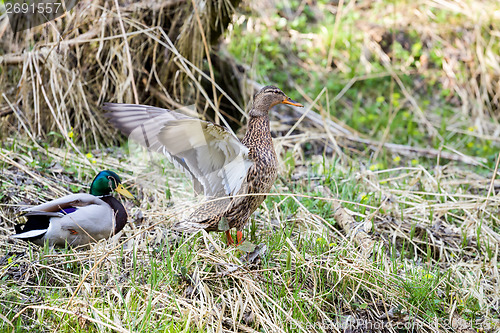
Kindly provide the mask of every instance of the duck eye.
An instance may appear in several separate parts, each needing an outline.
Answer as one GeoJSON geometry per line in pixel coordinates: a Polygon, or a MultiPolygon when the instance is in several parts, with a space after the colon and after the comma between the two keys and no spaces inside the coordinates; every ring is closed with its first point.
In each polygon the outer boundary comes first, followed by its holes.
{"type": "Polygon", "coordinates": [[[108,175],[109,184],[110,188],[114,188],[113,189],[117,187],[117,185],[116,181],[113,177],[109,176],[108,175]]]}

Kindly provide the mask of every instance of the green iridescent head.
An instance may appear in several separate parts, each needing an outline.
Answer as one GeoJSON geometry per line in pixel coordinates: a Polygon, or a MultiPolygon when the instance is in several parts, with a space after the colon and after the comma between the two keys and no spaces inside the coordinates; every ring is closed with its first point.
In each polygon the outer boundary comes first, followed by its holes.
{"type": "Polygon", "coordinates": [[[90,194],[95,196],[99,196],[110,195],[111,191],[116,191],[126,197],[130,198],[134,198],[132,194],[122,186],[120,177],[114,172],[109,170],[100,171],[94,179],[90,187],[90,194]]]}

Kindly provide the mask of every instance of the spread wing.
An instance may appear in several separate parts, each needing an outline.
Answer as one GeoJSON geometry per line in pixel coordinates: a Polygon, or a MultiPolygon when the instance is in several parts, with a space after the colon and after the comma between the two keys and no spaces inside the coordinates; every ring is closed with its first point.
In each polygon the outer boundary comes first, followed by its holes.
{"type": "Polygon", "coordinates": [[[237,194],[246,177],[248,170],[253,163],[249,156],[249,149],[226,129],[221,126],[184,115],[173,111],[147,106],[140,105],[105,103],[104,109],[111,112],[107,114],[113,124],[132,139],[151,151],[163,153],[174,165],[182,170],[192,179],[195,190],[198,194],[202,189],[206,196],[216,196],[237,194]]]}

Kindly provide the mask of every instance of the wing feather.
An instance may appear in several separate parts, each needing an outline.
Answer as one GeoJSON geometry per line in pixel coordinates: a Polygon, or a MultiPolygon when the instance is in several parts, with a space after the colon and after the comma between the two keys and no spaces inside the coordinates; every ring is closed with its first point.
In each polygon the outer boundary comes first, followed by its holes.
{"type": "Polygon", "coordinates": [[[131,139],[137,142],[151,151],[163,153],[176,167],[181,169],[192,179],[196,193],[202,189],[206,196],[216,196],[236,194],[246,179],[246,175],[253,162],[250,158],[248,148],[244,145],[224,127],[205,121],[172,111],[143,105],[105,103],[104,109],[111,112],[107,114],[113,124],[131,139]]]}
{"type": "MultiPolygon", "coordinates": [[[[43,212],[58,212],[62,209],[70,207],[83,207],[91,205],[107,205],[106,203],[97,197],[90,194],[84,193],[79,193],[65,196],[36,206],[30,207],[24,209],[25,215],[44,215],[43,212]]],[[[64,215],[66,214],[59,213],[58,214],[64,215]]]]}

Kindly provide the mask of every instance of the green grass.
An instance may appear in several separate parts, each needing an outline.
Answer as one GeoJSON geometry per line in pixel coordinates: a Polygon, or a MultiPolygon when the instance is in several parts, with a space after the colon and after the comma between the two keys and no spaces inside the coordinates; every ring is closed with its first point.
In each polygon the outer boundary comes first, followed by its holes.
{"type": "MultiPolygon", "coordinates": [[[[276,84],[297,101],[313,100],[326,88],[314,111],[325,110],[361,138],[450,151],[487,159],[485,165],[469,165],[413,154],[405,156],[383,149],[378,153],[336,137],[344,156],[326,151],[330,142],[325,130],[301,125],[294,131],[304,137],[280,139],[280,176],[273,189],[244,230],[246,240],[266,250],[250,263],[245,248],[227,247],[225,235],[215,233],[178,236],[170,231],[170,225],[180,218],[186,207],[196,203],[186,177],[162,158],[150,160],[131,146],[115,147],[90,146],[75,129],[67,133],[50,132],[48,141],[33,142],[16,134],[0,142],[0,331],[18,331],[97,332],[105,331],[164,332],[248,331],[323,332],[356,327],[362,331],[385,325],[399,332],[426,331],[455,331],[457,323],[472,330],[495,331],[499,328],[497,277],[498,264],[499,202],[495,192],[499,181],[488,193],[499,148],[493,92],[498,74],[492,65],[500,51],[492,30],[499,30],[486,1],[461,2],[465,10],[402,0],[379,2],[346,1],[335,32],[337,6],[329,1],[306,2],[294,0],[263,10],[249,2],[243,3],[225,40],[225,48],[241,63],[250,66],[249,76],[262,83],[276,84]],[[81,249],[52,249],[7,239],[18,219],[20,206],[39,203],[70,193],[86,191],[97,170],[115,169],[139,200],[126,203],[131,222],[119,237],[81,249]],[[338,200],[352,224],[339,219],[333,201],[338,200]],[[390,57],[387,65],[377,47],[390,57]],[[362,245],[366,239],[373,242],[368,250],[362,245]],[[311,140],[309,134],[321,134],[320,139],[311,140]],[[406,97],[405,88],[419,107],[406,97]]],[[[13,68],[9,75],[19,76],[20,68],[13,68]]]]}
{"type": "MultiPolygon", "coordinates": [[[[472,327],[482,327],[485,319],[490,324],[498,319],[488,304],[481,304],[476,288],[484,288],[488,298],[494,297],[486,280],[469,279],[470,270],[464,264],[472,258],[480,261],[473,274],[490,274],[486,267],[498,250],[488,245],[482,228],[471,233],[463,224],[468,209],[457,205],[443,206],[449,215],[442,223],[459,230],[445,234],[432,228],[432,207],[425,217],[413,209],[420,201],[431,207],[445,203],[439,193],[448,193],[453,198],[458,191],[482,201],[487,192],[478,192],[466,182],[468,176],[459,179],[452,170],[441,176],[440,184],[426,190],[427,194],[419,194],[418,182],[425,184],[438,174],[431,170],[427,176],[416,169],[370,171],[325,160],[319,164],[307,163],[308,172],[296,179],[296,166],[289,165],[289,174],[277,182],[275,190],[245,229],[246,239],[267,249],[254,263],[246,262],[247,253],[237,248],[225,246],[225,235],[212,233],[179,238],[169,231],[169,221],[175,220],[178,212],[169,206],[182,198],[172,196],[163,201],[150,201],[165,190],[161,187],[132,187],[132,191],[143,195],[138,207],[127,206],[132,217],[137,209],[143,210],[147,221],[129,225],[120,239],[100,243],[84,250],[40,248],[23,242],[1,242],[3,258],[0,273],[2,314],[19,330],[56,330],[62,332],[87,332],[108,331],[111,327],[131,331],[181,332],[185,330],[202,332],[220,325],[230,330],[234,322],[257,330],[274,325],[288,332],[327,329],[328,325],[345,326],[347,318],[356,318],[358,325],[387,325],[387,321],[370,319],[390,311],[392,318],[405,318],[404,323],[424,327],[438,322],[443,328],[450,327],[448,319],[451,308],[472,327]],[[336,221],[329,196],[324,187],[337,194],[345,208],[352,210],[360,224],[369,220],[368,235],[378,241],[372,257],[364,258],[354,242],[344,236],[346,231],[336,221]],[[461,180],[465,183],[453,192],[448,180],[461,180]],[[387,192],[402,188],[406,193],[393,192],[392,203],[387,204],[387,192]],[[443,253],[438,242],[447,243],[443,253]],[[382,191],[373,191],[373,184],[377,184],[382,191]],[[147,227],[160,222],[152,230],[147,227]]],[[[4,154],[19,159],[40,152],[20,141],[1,150],[3,174],[2,189],[8,193],[16,190],[16,200],[31,200],[45,192],[27,184],[38,179],[24,174],[15,184],[17,172],[4,154]]],[[[133,171],[142,162],[133,156],[125,157],[119,148],[96,161],[97,168],[111,168],[117,161],[115,155],[133,171]]],[[[34,164],[26,163],[20,171],[29,170],[51,184],[52,194],[68,187],[66,182],[34,164]]],[[[66,158],[76,165],[80,160],[69,150],[47,148],[42,163],[62,163],[66,158]]],[[[68,168],[61,173],[72,178],[73,184],[85,184],[91,177],[89,166],[81,166],[79,174],[68,168]]],[[[7,219],[3,229],[9,234],[15,217],[13,206],[3,199],[0,211],[7,219]]],[[[175,171],[167,164],[161,167],[167,175],[175,171]]],[[[131,184],[129,172],[122,171],[125,182],[131,184]]],[[[179,187],[174,178],[170,177],[171,188],[179,187]]],[[[1,329],[9,329],[10,325],[4,321],[1,329]]],[[[484,223],[496,229],[487,218],[484,223]]],[[[96,149],[93,155],[100,156],[102,152],[96,149]]]]}
{"type": "MultiPolygon", "coordinates": [[[[454,61],[457,53],[450,54],[446,52],[460,52],[465,47],[456,41],[470,35],[469,27],[475,21],[461,12],[440,6],[431,7],[427,3],[399,0],[387,2],[375,2],[363,10],[344,4],[337,31],[335,25],[336,16],[330,13],[332,6],[327,2],[318,2],[311,6],[298,1],[292,1],[263,12],[251,7],[239,16],[228,37],[227,49],[240,62],[253,65],[250,73],[260,82],[271,82],[281,87],[298,100],[296,87],[300,87],[313,100],[325,87],[327,91],[318,102],[320,106],[329,106],[328,111],[347,125],[369,138],[407,145],[437,148],[450,147],[468,155],[487,158],[489,165],[493,167],[496,153],[500,147],[498,140],[481,139],[480,128],[471,124],[469,117],[474,115],[464,113],[461,105],[471,102],[471,113],[475,113],[477,105],[488,103],[472,94],[465,95],[472,69],[458,58],[452,70],[457,79],[450,83],[444,70],[445,60],[454,61]],[[435,134],[429,132],[415,108],[404,95],[402,89],[391,76],[380,57],[369,49],[369,42],[376,42],[390,57],[390,67],[398,76],[405,88],[412,96],[435,130],[435,134]],[[332,102],[352,79],[356,80],[336,103],[332,102]],[[417,18],[408,12],[429,11],[435,16],[423,15],[417,18]],[[430,33],[424,33],[429,25],[439,27],[430,33]],[[464,27],[454,30],[455,25],[464,27]],[[332,64],[325,63],[332,58],[332,64]]],[[[492,48],[484,52],[496,52],[499,43],[493,43],[493,37],[487,27],[489,20],[481,21],[481,34],[477,42],[492,48]]],[[[381,154],[374,163],[380,163],[385,168],[396,166],[402,162],[394,163],[392,158],[381,154]]],[[[487,116],[478,122],[482,128],[489,120],[487,116]]]]}

